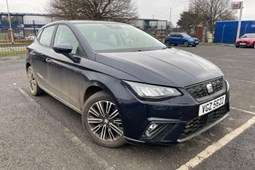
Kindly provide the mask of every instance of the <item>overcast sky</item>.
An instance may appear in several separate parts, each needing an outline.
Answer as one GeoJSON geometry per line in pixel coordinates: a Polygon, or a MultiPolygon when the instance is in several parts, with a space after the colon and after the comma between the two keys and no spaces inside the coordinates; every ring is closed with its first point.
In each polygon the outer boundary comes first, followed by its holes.
{"type": "MultiPolygon", "coordinates": [[[[161,19],[165,19],[169,20],[170,16],[170,8],[172,8],[172,21],[175,25],[178,20],[180,15],[183,11],[188,9],[188,4],[189,0],[134,0],[134,1],[137,5],[139,13],[139,17],[141,18],[145,18],[150,19],[150,18],[161,19]]],[[[8,0],[9,4],[10,12],[36,13],[47,13],[47,5],[50,0],[8,0]]],[[[255,0],[243,0],[244,2],[243,20],[255,20],[255,0]]],[[[7,12],[6,4],[6,0],[0,0],[0,12],[7,12]]]]}

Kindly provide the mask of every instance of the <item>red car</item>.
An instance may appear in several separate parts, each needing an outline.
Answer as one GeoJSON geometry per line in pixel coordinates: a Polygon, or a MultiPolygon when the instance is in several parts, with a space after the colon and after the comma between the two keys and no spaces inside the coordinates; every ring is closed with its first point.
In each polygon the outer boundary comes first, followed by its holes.
{"type": "Polygon", "coordinates": [[[244,34],[241,38],[236,41],[236,47],[238,48],[242,46],[243,47],[250,47],[254,48],[255,46],[255,33],[247,33],[249,34],[244,34]]]}

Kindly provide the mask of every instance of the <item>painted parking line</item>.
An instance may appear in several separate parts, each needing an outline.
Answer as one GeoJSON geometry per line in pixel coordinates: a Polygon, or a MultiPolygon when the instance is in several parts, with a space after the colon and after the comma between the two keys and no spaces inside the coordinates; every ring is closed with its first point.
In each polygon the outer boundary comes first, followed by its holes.
{"type": "MultiPolygon", "coordinates": [[[[206,149],[202,151],[193,158],[191,159],[186,163],[178,168],[177,170],[188,170],[197,166],[212,155],[230,142],[241,134],[250,127],[255,124],[255,116],[254,116],[242,125],[233,131],[226,135],[215,143],[214,143],[206,148],[206,149]]],[[[250,114],[255,115],[255,112],[252,112],[240,109],[235,108],[231,108],[231,109],[240,111],[246,113],[250,114]]]]}
{"type": "Polygon", "coordinates": [[[255,106],[250,106],[251,108],[255,108],[255,106]]]}
{"type": "Polygon", "coordinates": [[[255,82],[253,81],[249,81],[240,79],[230,78],[232,80],[243,82],[248,83],[255,84],[255,82]]]}
{"type": "Polygon", "coordinates": [[[255,116],[255,112],[245,110],[236,108],[234,107],[229,107],[233,110],[235,110],[239,111],[250,114],[255,116]]]}
{"type": "MultiPolygon", "coordinates": [[[[64,127],[63,132],[67,138],[68,139],[73,142],[76,146],[78,146],[83,149],[86,153],[88,155],[97,162],[100,166],[104,167],[104,169],[108,170],[112,170],[115,168],[113,167],[112,167],[102,158],[96,153],[90,147],[84,143],[69,129],[60,122],[61,121],[56,120],[58,123],[59,124],[64,127]]],[[[31,103],[35,106],[40,108],[43,109],[36,101],[25,92],[22,88],[18,88],[18,89],[25,98],[31,103]]]]}

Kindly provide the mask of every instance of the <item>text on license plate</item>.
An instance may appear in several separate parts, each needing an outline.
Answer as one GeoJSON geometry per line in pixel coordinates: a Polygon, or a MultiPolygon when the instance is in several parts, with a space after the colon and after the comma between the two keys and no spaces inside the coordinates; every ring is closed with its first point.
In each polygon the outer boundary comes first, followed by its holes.
{"type": "Polygon", "coordinates": [[[222,96],[218,98],[208,102],[201,105],[200,104],[199,111],[199,116],[201,116],[215,110],[220,107],[224,105],[225,105],[225,101],[226,95],[225,95],[223,96],[222,96]]]}
{"type": "Polygon", "coordinates": [[[246,45],[246,43],[240,43],[240,45],[246,45]]]}

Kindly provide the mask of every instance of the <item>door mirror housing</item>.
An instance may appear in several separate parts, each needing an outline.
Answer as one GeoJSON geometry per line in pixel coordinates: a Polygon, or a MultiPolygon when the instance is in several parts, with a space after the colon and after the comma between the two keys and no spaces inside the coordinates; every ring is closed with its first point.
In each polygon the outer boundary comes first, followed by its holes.
{"type": "Polygon", "coordinates": [[[62,54],[71,60],[75,63],[79,63],[80,62],[80,58],[73,56],[71,53],[73,49],[74,48],[70,45],[57,45],[53,47],[53,50],[57,53],[62,54]]]}
{"type": "Polygon", "coordinates": [[[65,54],[63,55],[70,54],[72,51],[73,47],[70,45],[57,45],[53,47],[53,49],[56,53],[65,54]]]}

